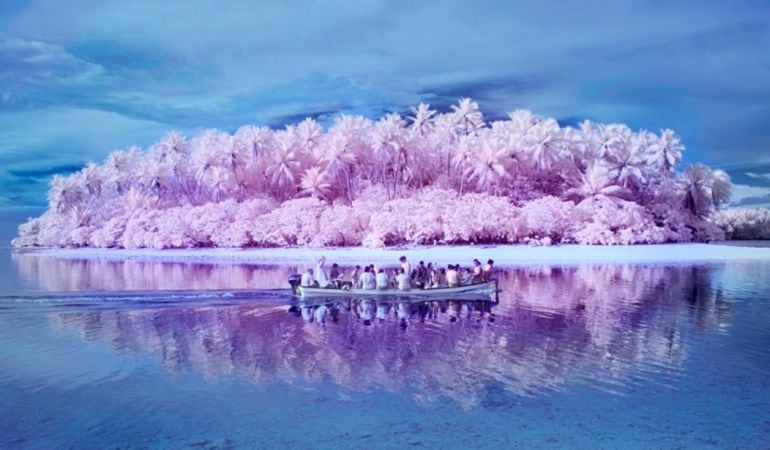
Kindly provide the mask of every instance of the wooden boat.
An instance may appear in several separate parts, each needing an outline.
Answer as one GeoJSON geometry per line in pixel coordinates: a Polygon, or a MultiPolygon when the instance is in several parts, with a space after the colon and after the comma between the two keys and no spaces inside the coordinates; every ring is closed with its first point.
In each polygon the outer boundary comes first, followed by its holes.
{"type": "Polygon", "coordinates": [[[494,293],[496,290],[496,280],[491,280],[486,282],[454,287],[421,289],[419,288],[413,288],[405,291],[396,289],[380,290],[370,290],[357,288],[346,289],[308,287],[299,286],[297,290],[301,298],[320,297],[390,297],[397,296],[401,297],[440,298],[451,298],[451,296],[459,294],[480,293],[494,293]]]}

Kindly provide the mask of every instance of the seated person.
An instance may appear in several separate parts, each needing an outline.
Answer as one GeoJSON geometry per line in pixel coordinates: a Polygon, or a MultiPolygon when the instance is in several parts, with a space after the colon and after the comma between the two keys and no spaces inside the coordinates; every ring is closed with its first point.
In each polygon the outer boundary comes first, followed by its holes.
{"type": "Polygon", "coordinates": [[[332,266],[329,276],[330,277],[331,283],[333,283],[334,287],[338,288],[340,287],[340,283],[342,279],[342,274],[337,263],[333,263],[332,266]]]}
{"type": "Polygon", "coordinates": [[[314,285],[313,274],[313,270],[312,268],[308,268],[306,272],[302,274],[300,281],[300,286],[305,287],[311,287],[314,285]]]}
{"type": "Polygon", "coordinates": [[[398,289],[402,291],[408,291],[411,286],[409,277],[406,273],[405,269],[401,268],[396,278],[398,289]]]}
{"type": "Polygon", "coordinates": [[[379,290],[387,290],[389,287],[389,278],[387,274],[384,269],[380,268],[376,276],[376,288],[379,290]]]}
{"type": "Polygon", "coordinates": [[[367,290],[372,290],[376,289],[376,280],[375,275],[372,271],[372,269],[370,266],[366,266],[363,273],[361,274],[360,281],[361,288],[367,290]]]}
{"type": "Polygon", "coordinates": [[[473,266],[472,283],[479,283],[483,281],[483,269],[481,264],[479,260],[474,258],[473,262],[473,266]]]}
{"type": "Polygon", "coordinates": [[[446,281],[447,287],[458,287],[460,282],[459,273],[457,269],[459,267],[455,265],[449,265],[446,272],[446,281]]]}
{"type": "Polygon", "coordinates": [[[359,280],[360,282],[361,266],[357,264],[351,273],[351,278],[353,287],[360,287],[359,280]]]}
{"type": "Polygon", "coordinates": [[[493,278],[494,262],[491,258],[487,262],[487,264],[482,267],[482,277],[483,281],[488,281],[493,278]]]}
{"type": "Polygon", "coordinates": [[[443,268],[439,269],[434,269],[431,274],[430,285],[431,288],[439,288],[444,286],[443,278],[443,273],[445,272],[443,268]]]}

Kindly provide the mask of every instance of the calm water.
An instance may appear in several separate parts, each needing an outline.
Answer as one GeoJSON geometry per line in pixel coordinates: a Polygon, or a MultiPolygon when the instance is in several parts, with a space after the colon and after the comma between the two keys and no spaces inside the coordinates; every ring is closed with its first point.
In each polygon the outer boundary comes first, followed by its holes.
{"type": "Polygon", "coordinates": [[[74,261],[5,252],[0,267],[5,274],[0,299],[0,448],[218,448],[241,447],[272,448],[536,447],[547,448],[770,448],[770,262],[697,265],[598,265],[501,269],[499,299],[446,299],[434,302],[331,301],[312,305],[296,305],[280,288],[296,267],[162,263],[74,261]],[[258,287],[259,293],[239,291],[258,287]]]}

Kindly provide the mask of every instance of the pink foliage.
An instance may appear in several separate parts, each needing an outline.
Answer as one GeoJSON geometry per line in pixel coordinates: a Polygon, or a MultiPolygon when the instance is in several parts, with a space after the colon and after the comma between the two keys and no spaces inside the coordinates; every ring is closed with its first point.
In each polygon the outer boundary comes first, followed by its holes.
{"type": "MultiPolygon", "coordinates": [[[[465,98],[442,114],[421,103],[407,118],[391,113],[375,121],[358,116],[340,116],[326,132],[313,118],[280,130],[245,125],[234,134],[208,129],[189,139],[174,131],[144,151],[135,147],[110,153],[103,164],[90,163],[78,173],[52,178],[47,213],[21,226],[14,246],[83,246],[139,248],[230,247],[303,245],[320,246],[522,242],[541,244],[568,242],[618,244],[715,239],[721,232],[707,221],[712,211],[730,198],[730,180],[726,174],[696,163],[676,173],[684,147],[675,132],[664,130],[658,135],[643,130],[635,132],[624,125],[583,122],[579,128],[560,127],[557,121],[522,110],[513,111],[507,120],[486,123],[477,103],[465,98]]],[[[728,219],[720,221],[723,225],[737,229],[728,219]]]]}
{"type": "Polygon", "coordinates": [[[527,203],[521,208],[524,227],[524,242],[543,243],[549,244],[553,242],[570,242],[575,222],[575,204],[568,200],[564,200],[551,196],[547,196],[527,203]]]}
{"type": "Polygon", "coordinates": [[[725,232],[727,239],[752,240],[761,239],[765,240],[770,239],[770,209],[763,208],[759,209],[741,208],[734,208],[715,212],[711,218],[714,224],[721,228],[725,232]]]}
{"type": "Polygon", "coordinates": [[[639,204],[614,197],[599,195],[585,200],[578,204],[577,209],[579,219],[574,234],[575,241],[582,244],[618,245],[659,243],[667,241],[666,230],[656,225],[652,216],[646,209],[639,204]]]}

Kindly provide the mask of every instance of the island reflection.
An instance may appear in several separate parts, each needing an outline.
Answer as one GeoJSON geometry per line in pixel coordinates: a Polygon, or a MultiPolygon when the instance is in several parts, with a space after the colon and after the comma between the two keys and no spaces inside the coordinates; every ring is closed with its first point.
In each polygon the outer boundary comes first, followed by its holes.
{"type": "MultiPolygon", "coordinates": [[[[407,393],[423,404],[450,398],[466,409],[491,405],[500,389],[523,397],[567,389],[573,382],[620,395],[641,378],[653,378],[663,387],[678,379],[687,356],[689,339],[701,332],[729,333],[734,306],[714,280],[720,266],[588,265],[572,267],[517,268],[498,271],[501,290],[498,302],[481,299],[445,299],[431,302],[329,299],[314,303],[272,304],[259,301],[222,305],[200,303],[171,305],[163,308],[142,308],[56,313],[50,319],[59,330],[78,333],[85,340],[105,340],[114,351],[123,354],[148,354],[170,372],[191,370],[209,379],[231,376],[247,377],[257,384],[277,382],[322,388],[330,382],[337,388],[357,392],[387,391],[407,393]]],[[[173,280],[194,276],[200,284],[178,284],[184,286],[226,287],[217,282],[226,274],[241,274],[235,283],[277,278],[281,281],[296,268],[247,266],[209,266],[200,274],[192,266],[145,262],[138,274],[184,274],[173,280]]],[[[49,289],[62,289],[57,280],[66,280],[66,260],[38,260],[32,264],[23,257],[18,266],[31,280],[39,276],[49,289]]],[[[101,271],[114,263],[100,262],[98,272],[78,264],[75,271],[88,278],[91,288],[134,285],[128,263],[117,264],[126,276],[118,284],[113,280],[98,281],[99,276],[114,276],[116,269],[101,271]]],[[[150,278],[143,287],[160,280],[150,278]]],[[[230,277],[227,287],[234,287],[230,277]]]]}

